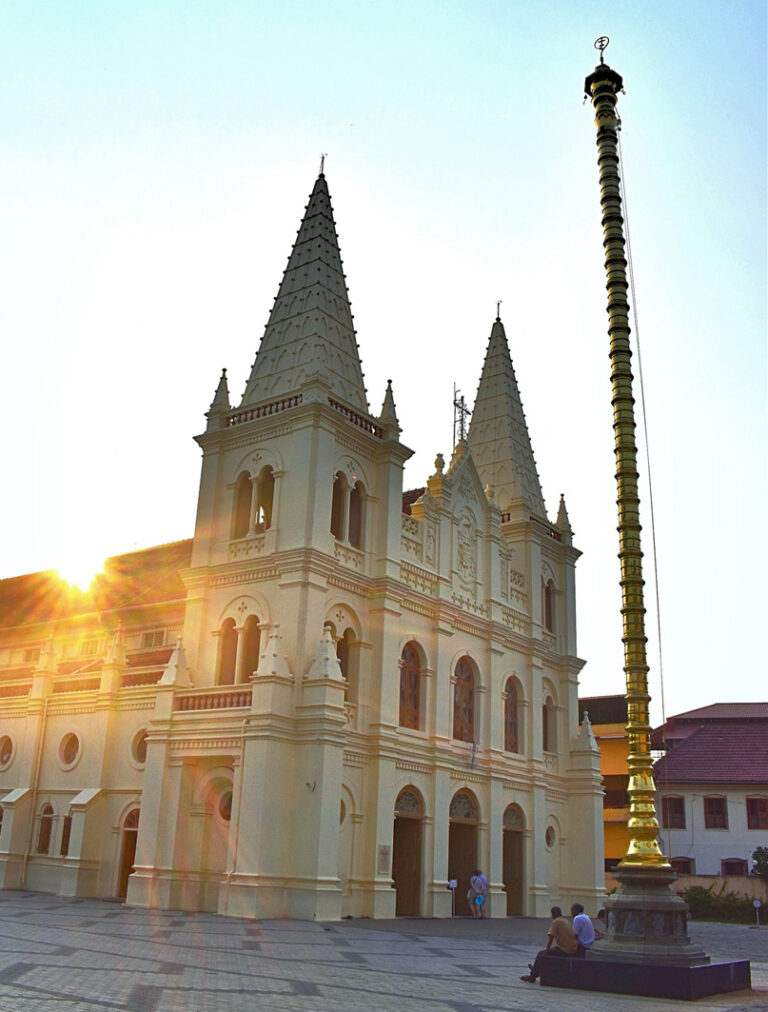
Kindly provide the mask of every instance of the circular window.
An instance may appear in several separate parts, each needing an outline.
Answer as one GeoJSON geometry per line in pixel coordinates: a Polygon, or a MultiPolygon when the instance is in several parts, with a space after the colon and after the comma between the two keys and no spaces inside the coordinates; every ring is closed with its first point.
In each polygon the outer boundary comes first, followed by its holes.
{"type": "Polygon", "coordinates": [[[556,835],[555,830],[552,826],[548,826],[546,830],[545,835],[545,842],[547,847],[551,848],[554,846],[556,839],[556,835]]]}
{"type": "Polygon", "coordinates": [[[13,743],[11,738],[4,734],[0,739],[0,768],[4,768],[10,765],[13,755],[13,743]]]}
{"type": "Polygon", "coordinates": [[[78,736],[74,733],[68,733],[62,738],[59,749],[59,754],[62,764],[66,766],[71,766],[77,761],[80,751],[80,742],[78,736]]]}
{"type": "Polygon", "coordinates": [[[231,818],[233,795],[231,790],[228,790],[221,795],[219,803],[219,816],[225,821],[229,822],[231,818]]]}
{"type": "Polygon", "coordinates": [[[146,761],[147,751],[147,730],[141,730],[134,738],[132,746],[132,751],[133,757],[138,764],[144,765],[146,761]]]}

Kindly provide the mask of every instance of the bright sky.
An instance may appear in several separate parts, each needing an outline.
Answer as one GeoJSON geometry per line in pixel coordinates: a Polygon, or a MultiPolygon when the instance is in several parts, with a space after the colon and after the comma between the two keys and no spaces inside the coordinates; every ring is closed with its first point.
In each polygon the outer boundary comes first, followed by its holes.
{"type": "MultiPolygon", "coordinates": [[[[764,0],[579,4],[490,0],[162,2],[33,4],[9,0],[0,11],[0,76],[5,141],[0,166],[0,324],[4,353],[0,392],[3,480],[0,576],[99,561],[107,555],[192,536],[199,474],[198,434],[224,365],[238,401],[324,151],[372,412],[377,414],[391,376],[405,443],[416,451],[405,475],[408,488],[423,484],[438,451],[451,455],[453,383],[472,401],[499,298],[548,508],[553,517],[563,491],[582,558],[578,565],[579,654],[586,659],[581,694],[623,692],[608,346],[593,113],[582,101],[584,77],[596,64],[595,37],[611,36],[607,59],[626,81],[620,107],[654,485],[667,714],[716,701],[766,699],[766,664],[759,632],[766,619],[766,360],[766,30],[764,0]]],[[[643,463],[643,514],[654,722],[661,718],[647,472],[643,463]]]]}

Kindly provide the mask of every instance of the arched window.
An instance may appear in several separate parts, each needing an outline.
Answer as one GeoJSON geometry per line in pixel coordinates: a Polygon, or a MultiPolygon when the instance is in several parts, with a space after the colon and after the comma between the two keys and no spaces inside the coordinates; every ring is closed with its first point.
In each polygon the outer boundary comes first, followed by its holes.
{"type": "Polygon", "coordinates": [[[400,686],[399,725],[408,728],[418,729],[420,718],[420,692],[421,670],[419,656],[414,643],[409,643],[403,648],[400,664],[400,686]]]}
{"type": "Polygon", "coordinates": [[[256,521],[256,531],[264,531],[270,529],[272,525],[272,519],[274,492],[274,475],[271,467],[265,467],[259,476],[256,521]]]}
{"type": "Polygon", "coordinates": [[[333,488],[330,529],[332,534],[338,539],[343,539],[344,535],[346,495],[347,487],[346,481],[344,477],[341,473],[337,473],[334,479],[333,488]]]}
{"type": "Polygon", "coordinates": [[[126,830],[131,829],[137,830],[139,825],[139,820],[140,812],[139,808],[133,808],[126,816],[122,827],[126,830]]]}
{"type": "Polygon", "coordinates": [[[60,848],[60,854],[65,857],[68,856],[72,824],[72,815],[68,815],[64,817],[62,824],[62,832],[60,848]]]}
{"type": "Polygon", "coordinates": [[[554,586],[551,579],[546,582],[543,591],[543,608],[544,626],[550,632],[554,632],[555,628],[554,593],[554,586]]]}
{"type": "Polygon", "coordinates": [[[238,477],[235,488],[232,538],[241,538],[247,536],[250,528],[252,496],[252,483],[250,473],[242,472],[238,477]]]}
{"type": "Polygon", "coordinates": [[[349,529],[348,538],[350,545],[358,548],[362,547],[363,528],[363,510],[364,506],[363,493],[363,488],[360,482],[357,482],[351,490],[349,504],[349,529]]]}
{"type": "Polygon", "coordinates": [[[354,645],[356,640],[355,633],[351,628],[347,628],[337,642],[337,656],[342,675],[347,682],[346,693],[346,699],[350,702],[358,702],[358,693],[356,659],[354,645]]]}
{"type": "Polygon", "coordinates": [[[459,660],[456,666],[454,678],[453,738],[460,741],[475,742],[475,676],[469,659],[465,657],[459,660]]]}
{"type": "Polygon", "coordinates": [[[542,708],[542,745],[543,751],[553,752],[557,751],[557,743],[556,712],[554,702],[551,696],[547,696],[544,704],[542,708]]]}
{"type": "Polygon", "coordinates": [[[245,636],[243,662],[243,666],[240,676],[240,681],[248,681],[257,669],[260,655],[260,632],[258,618],[254,615],[249,615],[245,622],[245,636]]]}
{"type": "Polygon", "coordinates": [[[218,684],[222,685],[235,684],[235,670],[237,654],[237,641],[238,637],[234,619],[228,618],[223,622],[220,630],[218,684]]]}
{"type": "Polygon", "coordinates": [[[342,472],[338,472],[334,478],[332,498],[330,530],[336,539],[346,541],[353,547],[362,548],[364,541],[365,515],[365,489],[362,483],[358,481],[351,488],[342,472]]]}
{"type": "Polygon", "coordinates": [[[53,822],[53,808],[48,802],[42,806],[41,812],[39,830],[37,844],[37,853],[42,854],[48,854],[50,850],[53,822]]]}
{"type": "Polygon", "coordinates": [[[517,690],[514,678],[509,678],[506,684],[504,699],[504,747],[506,751],[520,753],[519,740],[519,703],[517,690]]]}

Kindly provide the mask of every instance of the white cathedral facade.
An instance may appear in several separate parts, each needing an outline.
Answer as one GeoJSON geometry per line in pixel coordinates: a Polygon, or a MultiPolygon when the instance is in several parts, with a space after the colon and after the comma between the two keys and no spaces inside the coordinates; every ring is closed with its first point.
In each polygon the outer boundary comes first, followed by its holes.
{"type": "Polygon", "coordinates": [[[578,557],[563,501],[555,521],[548,520],[503,325],[494,322],[469,430],[447,463],[439,455],[423,488],[403,492],[403,467],[411,452],[402,442],[390,385],[378,417],[369,409],[325,176],[315,184],[242,400],[233,408],[223,374],[201,435],[202,473],[194,539],[113,558],[88,593],[76,593],[51,572],[0,580],[0,889],[25,888],[72,896],[124,897],[128,904],[252,917],[451,916],[454,879],[457,913],[465,913],[468,878],[477,866],[489,876],[489,915],[545,916],[552,904],[597,907],[604,891],[600,755],[588,723],[578,726],[574,567],[578,557]]]}

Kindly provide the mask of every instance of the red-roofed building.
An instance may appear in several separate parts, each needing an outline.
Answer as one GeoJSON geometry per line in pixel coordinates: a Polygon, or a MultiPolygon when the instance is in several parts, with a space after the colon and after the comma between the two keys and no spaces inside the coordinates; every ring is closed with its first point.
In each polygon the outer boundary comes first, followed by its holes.
{"type": "Polygon", "coordinates": [[[654,764],[654,773],[658,794],[657,807],[661,829],[660,838],[673,866],[682,874],[733,876],[747,874],[755,847],[768,845],[768,703],[718,703],[676,715],[652,733],[654,747],[667,749],[666,754],[654,764]]]}

